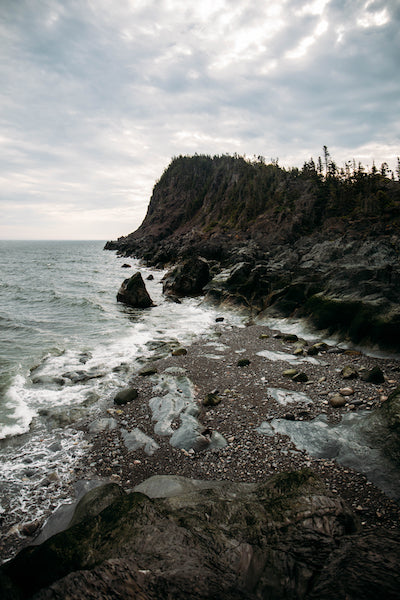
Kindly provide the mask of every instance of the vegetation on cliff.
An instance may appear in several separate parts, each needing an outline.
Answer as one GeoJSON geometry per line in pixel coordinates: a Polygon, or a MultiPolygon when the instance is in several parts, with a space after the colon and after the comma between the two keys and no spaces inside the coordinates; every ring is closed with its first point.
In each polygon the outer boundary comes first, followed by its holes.
{"type": "Polygon", "coordinates": [[[161,241],[194,230],[200,235],[208,238],[215,233],[238,237],[250,237],[258,243],[290,241],[322,229],[334,229],[373,230],[380,233],[400,230],[400,183],[384,162],[378,170],[375,165],[368,171],[359,163],[348,161],[339,169],[330,156],[328,150],[324,146],[324,158],[311,159],[304,164],[302,169],[294,168],[286,169],[278,165],[277,161],[267,164],[262,156],[249,160],[236,155],[208,156],[204,155],[182,156],[173,159],[155,186],[145,219],[137,231],[114,242],[109,243],[107,247],[135,251],[138,240],[161,241]]]}

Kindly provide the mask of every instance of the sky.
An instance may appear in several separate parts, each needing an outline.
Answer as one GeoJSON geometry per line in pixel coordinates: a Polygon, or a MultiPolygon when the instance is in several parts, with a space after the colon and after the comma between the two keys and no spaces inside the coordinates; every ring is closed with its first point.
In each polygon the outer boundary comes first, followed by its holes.
{"type": "Polygon", "coordinates": [[[400,150],[400,1],[359,0],[0,0],[0,239],[115,239],[136,229],[143,220],[154,185],[174,156],[198,153],[264,156],[267,162],[278,159],[282,167],[300,166],[311,157],[318,158],[325,144],[338,166],[353,158],[368,167],[386,161],[394,169],[400,150]]]}

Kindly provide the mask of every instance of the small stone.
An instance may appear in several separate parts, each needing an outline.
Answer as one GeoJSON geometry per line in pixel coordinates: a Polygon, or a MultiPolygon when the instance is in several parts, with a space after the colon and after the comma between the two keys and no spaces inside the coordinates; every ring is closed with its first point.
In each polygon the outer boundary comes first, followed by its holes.
{"type": "Polygon", "coordinates": [[[291,342],[291,343],[299,341],[298,340],[298,336],[295,334],[283,334],[282,337],[283,340],[287,342],[291,342]]]}
{"type": "Polygon", "coordinates": [[[347,388],[341,388],[339,391],[339,393],[343,396],[350,396],[354,394],[355,393],[354,389],[350,387],[345,387],[347,388]]]}
{"type": "Polygon", "coordinates": [[[311,346],[307,349],[307,354],[311,356],[317,355],[319,352],[320,351],[317,345],[318,344],[315,344],[311,346]]]}
{"type": "Polygon", "coordinates": [[[271,336],[267,334],[261,334],[259,337],[259,339],[267,339],[271,336]]]}
{"type": "Polygon", "coordinates": [[[304,354],[304,349],[301,347],[297,347],[293,352],[294,355],[296,356],[300,356],[304,354]]]}
{"type": "Polygon", "coordinates": [[[300,372],[296,369],[288,369],[284,371],[283,370],[282,375],[285,377],[292,378],[300,372]]]}
{"type": "Polygon", "coordinates": [[[224,317],[217,317],[215,320],[215,322],[222,322],[224,321],[224,317]]]}
{"type": "Polygon", "coordinates": [[[150,281],[154,280],[154,276],[151,274],[146,278],[149,282],[150,281]]]}
{"type": "Polygon", "coordinates": [[[38,518],[37,520],[33,521],[32,522],[23,524],[20,530],[20,532],[23,536],[27,537],[31,537],[38,529],[41,524],[41,522],[38,518]]]}
{"type": "Polygon", "coordinates": [[[172,351],[172,355],[175,356],[183,356],[187,354],[187,350],[185,348],[181,347],[172,351]]]}
{"type": "Polygon", "coordinates": [[[306,373],[302,372],[300,372],[298,373],[292,377],[292,380],[299,383],[303,383],[308,381],[308,377],[306,373]]]}
{"type": "Polygon", "coordinates": [[[337,394],[332,397],[329,400],[330,405],[334,408],[343,407],[346,403],[346,398],[339,394],[337,394]]]}
{"type": "Polygon", "coordinates": [[[250,365],[251,361],[249,359],[243,358],[245,359],[241,359],[237,362],[237,366],[240,367],[244,367],[250,365]]]}
{"type": "Polygon", "coordinates": [[[221,403],[221,397],[215,392],[209,392],[205,397],[202,402],[203,406],[213,407],[221,403]]]}
{"type": "Polygon", "coordinates": [[[131,268],[131,265],[126,263],[125,262],[122,266],[121,264],[121,268],[131,268]]]}
{"type": "Polygon", "coordinates": [[[358,378],[359,375],[356,369],[351,365],[347,365],[342,369],[341,374],[344,379],[354,379],[358,378]]]}

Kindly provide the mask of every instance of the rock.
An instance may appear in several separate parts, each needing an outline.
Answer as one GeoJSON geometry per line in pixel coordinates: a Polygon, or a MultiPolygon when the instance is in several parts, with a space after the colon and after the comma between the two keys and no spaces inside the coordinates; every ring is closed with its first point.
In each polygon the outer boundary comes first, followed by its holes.
{"type": "Polygon", "coordinates": [[[347,388],[341,388],[339,391],[340,395],[345,396],[350,396],[354,394],[355,393],[354,389],[350,387],[345,387],[347,388]]]}
{"type": "Polygon", "coordinates": [[[217,405],[221,403],[222,400],[217,391],[213,391],[213,392],[208,393],[205,397],[202,402],[203,405],[207,407],[212,407],[217,405]]]}
{"type": "Polygon", "coordinates": [[[295,334],[283,334],[282,337],[283,340],[291,343],[298,342],[298,336],[295,334]]]}
{"type": "Polygon", "coordinates": [[[290,369],[288,369],[282,372],[282,375],[285,377],[292,378],[298,374],[300,372],[296,369],[292,368],[290,369]]]}
{"type": "Polygon", "coordinates": [[[136,272],[131,278],[125,279],[120,288],[117,295],[117,301],[128,305],[135,308],[148,308],[154,305],[147,291],[140,272],[136,272]]]}
{"type": "Polygon", "coordinates": [[[296,347],[293,352],[294,355],[296,356],[300,356],[304,354],[304,348],[302,347],[296,347]]]}
{"type": "Polygon", "coordinates": [[[337,394],[329,398],[329,402],[331,406],[335,408],[342,407],[346,404],[346,398],[340,394],[337,394]]]}
{"type": "Polygon", "coordinates": [[[114,398],[114,404],[119,405],[124,405],[138,398],[138,390],[134,388],[128,388],[124,389],[117,393],[117,394],[114,398]]]}
{"type": "Polygon", "coordinates": [[[196,296],[201,294],[205,285],[207,284],[210,278],[209,267],[208,262],[203,258],[197,256],[179,264],[166,274],[163,279],[163,293],[168,296],[175,296],[179,297],[188,296],[196,296]]]}
{"type": "Polygon", "coordinates": [[[362,378],[363,381],[376,384],[384,383],[385,380],[384,375],[381,369],[377,366],[375,366],[375,367],[362,374],[361,378],[362,378]]]}
{"type": "Polygon", "coordinates": [[[224,321],[224,317],[216,317],[215,322],[222,322],[224,321]]]}
{"type": "Polygon", "coordinates": [[[390,394],[387,400],[377,407],[375,411],[369,415],[368,419],[364,426],[365,430],[377,446],[381,448],[388,457],[398,466],[400,466],[400,386],[390,394]]]}
{"type": "Polygon", "coordinates": [[[307,349],[307,354],[311,356],[317,355],[320,351],[318,344],[315,344],[311,346],[307,349]]]}
{"type": "Polygon", "coordinates": [[[292,380],[296,382],[303,383],[308,381],[308,377],[306,373],[302,372],[297,372],[292,378],[292,380]]]}
{"type": "Polygon", "coordinates": [[[84,509],[78,517],[73,517],[70,527],[38,546],[25,548],[13,559],[0,566],[0,594],[3,600],[31,598],[38,600],[97,598],[128,598],[190,600],[254,600],[262,598],[309,600],[314,599],[362,598],[368,600],[379,598],[394,600],[398,591],[398,564],[400,556],[400,533],[382,530],[359,534],[357,519],[341,499],[327,491],[311,472],[306,469],[298,472],[282,473],[257,484],[191,480],[175,476],[154,476],[136,487],[134,493],[122,494],[100,511],[91,511],[91,499],[82,498],[84,509]]]}
{"type": "Polygon", "coordinates": [[[270,337],[270,335],[268,334],[260,334],[259,339],[269,339],[270,337]]]}
{"type": "Polygon", "coordinates": [[[341,374],[344,379],[355,379],[359,377],[358,371],[351,365],[347,365],[341,370],[341,374]]]}
{"type": "Polygon", "coordinates": [[[172,355],[175,356],[183,356],[187,354],[187,350],[185,349],[186,348],[180,347],[173,350],[172,351],[172,355]]]}
{"type": "Polygon", "coordinates": [[[144,377],[150,376],[155,374],[158,372],[156,367],[151,365],[149,366],[143,367],[138,373],[139,376],[144,377]]]}
{"type": "Polygon", "coordinates": [[[110,430],[114,430],[117,426],[117,421],[113,418],[102,418],[92,422],[89,426],[89,433],[96,434],[103,431],[110,430]]]}
{"type": "Polygon", "coordinates": [[[245,358],[241,359],[240,358],[237,362],[237,366],[239,367],[243,367],[248,366],[252,363],[251,362],[249,359],[245,358]]]}
{"type": "Polygon", "coordinates": [[[38,520],[32,521],[33,522],[23,524],[20,529],[20,533],[24,536],[26,537],[30,537],[34,535],[37,531],[41,524],[41,520],[37,519],[38,520]]]}
{"type": "Polygon", "coordinates": [[[146,280],[151,281],[155,280],[154,279],[154,277],[151,273],[146,279],[146,280]]]}
{"type": "Polygon", "coordinates": [[[121,268],[131,268],[131,265],[129,264],[125,263],[121,265],[121,268]]]}

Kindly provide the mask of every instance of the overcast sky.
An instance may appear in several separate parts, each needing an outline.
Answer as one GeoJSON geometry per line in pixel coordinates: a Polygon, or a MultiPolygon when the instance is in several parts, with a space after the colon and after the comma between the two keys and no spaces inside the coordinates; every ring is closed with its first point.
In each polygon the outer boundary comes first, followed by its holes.
{"type": "Polygon", "coordinates": [[[0,143],[0,238],[41,239],[114,239],[136,229],[144,217],[154,184],[174,155],[194,153],[264,155],[267,161],[278,158],[281,166],[300,166],[312,156],[316,159],[325,144],[339,165],[352,157],[366,165],[387,161],[393,168],[400,151],[400,0],[341,0],[0,0],[0,143]]]}

